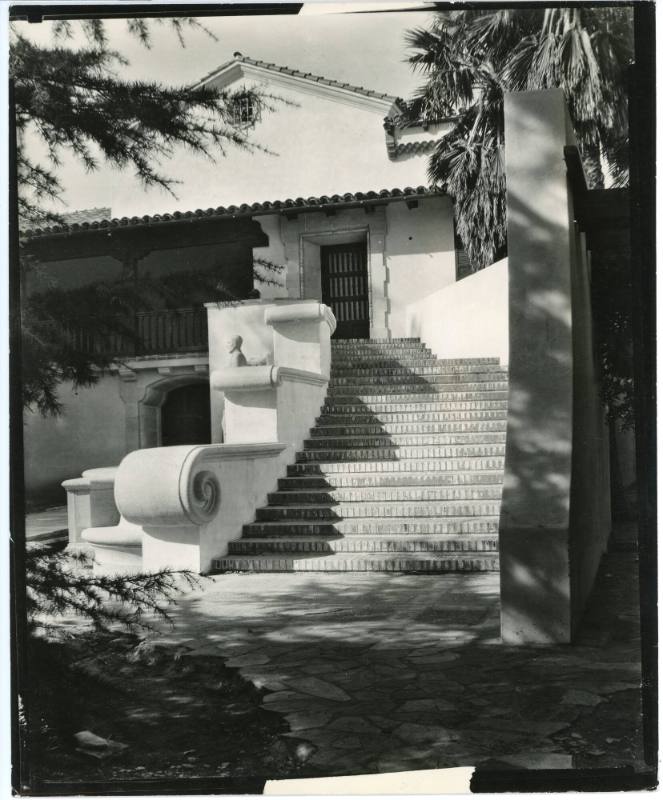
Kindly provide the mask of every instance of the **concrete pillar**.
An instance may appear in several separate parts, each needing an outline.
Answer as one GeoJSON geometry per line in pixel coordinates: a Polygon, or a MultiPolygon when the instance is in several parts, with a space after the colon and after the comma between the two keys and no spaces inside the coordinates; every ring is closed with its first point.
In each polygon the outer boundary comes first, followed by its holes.
{"type": "Polygon", "coordinates": [[[507,94],[505,98],[505,122],[509,267],[509,318],[510,364],[507,441],[500,535],[502,638],[509,643],[569,641],[571,633],[569,536],[573,417],[573,362],[571,277],[571,211],[563,149],[567,142],[568,118],[563,92],[554,90],[507,94]]]}
{"type": "Polygon", "coordinates": [[[119,513],[114,498],[114,484],[117,467],[87,469],[80,478],[66,480],[62,484],[67,493],[69,544],[69,549],[87,549],[88,547],[81,537],[82,531],[88,528],[116,525],[119,519],[119,513]]]}

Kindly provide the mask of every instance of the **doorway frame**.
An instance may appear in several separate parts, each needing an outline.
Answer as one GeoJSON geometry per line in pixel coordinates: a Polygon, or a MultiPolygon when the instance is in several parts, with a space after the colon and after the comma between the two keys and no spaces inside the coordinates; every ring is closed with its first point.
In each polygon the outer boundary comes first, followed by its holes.
{"type": "Polygon", "coordinates": [[[140,448],[153,447],[162,447],[162,428],[161,409],[170,391],[189,385],[198,384],[209,384],[209,375],[187,371],[188,373],[166,377],[147,385],[143,398],[138,403],[140,448]]]}
{"type": "Polygon", "coordinates": [[[317,287],[312,284],[311,276],[306,275],[307,260],[321,244],[334,244],[355,243],[365,237],[367,248],[367,259],[370,338],[389,338],[389,285],[386,252],[387,225],[385,204],[365,209],[348,209],[329,215],[319,212],[300,213],[282,222],[281,234],[287,262],[293,269],[294,284],[293,288],[299,298],[321,300],[321,284],[318,276],[317,287]]]}

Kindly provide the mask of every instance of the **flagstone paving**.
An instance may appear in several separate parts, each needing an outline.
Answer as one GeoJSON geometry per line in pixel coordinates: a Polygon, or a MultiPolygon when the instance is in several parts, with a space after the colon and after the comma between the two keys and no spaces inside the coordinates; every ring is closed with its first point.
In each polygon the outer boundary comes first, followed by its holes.
{"type": "Polygon", "coordinates": [[[505,647],[499,641],[499,575],[495,573],[437,575],[373,574],[222,574],[205,582],[204,588],[181,599],[174,608],[175,630],[159,636],[159,641],[182,644],[188,656],[217,654],[265,691],[264,707],[284,715],[290,726],[289,738],[300,741],[310,774],[332,775],[470,765],[498,760],[529,767],[614,767],[626,764],[642,770],[637,559],[632,553],[606,556],[597,587],[576,646],[505,647]]]}
{"type": "Polygon", "coordinates": [[[68,523],[66,506],[60,506],[51,508],[41,511],[28,513],[25,517],[25,536],[27,541],[41,541],[50,538],[59,534],[66,534],[68,523]]]}

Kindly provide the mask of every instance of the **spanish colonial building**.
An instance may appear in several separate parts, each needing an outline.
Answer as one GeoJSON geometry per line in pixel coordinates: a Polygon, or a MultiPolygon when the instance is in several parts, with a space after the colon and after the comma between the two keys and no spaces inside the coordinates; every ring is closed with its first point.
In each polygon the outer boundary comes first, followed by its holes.
{"type": "Polygon", "coordinates": [[[235,93],[233,122],[246,130],[253,149],[232,148],[212,167],[206,161],[191,180],[208,182],[217,207],[144,217],[86,220],[85,215],[73,215],[69,225],[30,232],[26,246],[45,266],[28,285],[28,291],[39,291],[46,285],[69,289],[100,280],[111,281],[127,274],[175,283],[181,304],[155,297],[136,317],[137,340],[103,342],[122,362],[95,387],[72,394],[65,385],[61,390],[66,413],[57,421],[28,414],[26,430],[26,488],[29,495],[58,492],[60,481],[86,468],[116,463],[134,448],[176,443],[212,441],[207,398],[207,323],[203,302],[219,298],[243,300],[258,292],[261,298],[317,299],[331,307],[337,319],[336,337],[404,337],[406,305],[454,281],[465,264],[463,252],[455,248],[452,205],[448,196],[428,187],[427,166],[431,148],[450,126],[444,122],[424,127],[403,121],[403,102],[392,96],[236,54],[233,60],[212,71],[201,83],[235,93]],[[190,273],[208,273],[222,290],[209,296],[186,281],[190,273]]]}

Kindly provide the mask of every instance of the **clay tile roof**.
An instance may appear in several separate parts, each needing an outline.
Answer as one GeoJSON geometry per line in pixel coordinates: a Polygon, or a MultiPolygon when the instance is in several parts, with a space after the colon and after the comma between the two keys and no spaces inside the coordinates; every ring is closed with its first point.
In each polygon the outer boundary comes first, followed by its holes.
{"type": "Polygon", "coordinates": [[[110,217],[111,211],[111,207],[94,207],[96,208],[77,210],[61,215],[66,224],[93,224],[103,219],[110,217]]]}
{"type": "Polygon", "coordinates": [[[282,210],[333,207],[356,206],[372,201],[388,201],[414,196],[421,198],[443,195],[442,190],[436,187],[417,186],[373,191],[318,196],[306,198],[301,197],[282,200],[257,202],[250,204],[223,206],[212,208],[137,217],[126,217],[100,220],[90,223],[86,222],[57,225],[23,231],[23,237],[32,238],[61,235],[69,235],[102,229],[132,227],[140,226],[146,227],[199,218],[215,219],[276,213],[282,210]]]}
{"type": "Polygon", "coordinates": [[[437,140],[427,140],[425,141],[401,143],[396,145],[395,152],[397,156],[408,154],[418,154],[428,152],[435,148],[438,143],[437,140]]]}
{"type": "Polygon", "coordinates": [[[228,62],[218,67],[201,79],[201,83],[216,74],[220,70],[233,63],[238,62],[263,68],[315,82],[324,85],[344,89],[367,97],[379,99],[392,103],[402,103],[403,101],[396,97],[389,94],[376,91],[363,87],[308,73],[286,66],[282,66],[245,56],[239,52],[235,52],[233,62],[228,62]]]}

